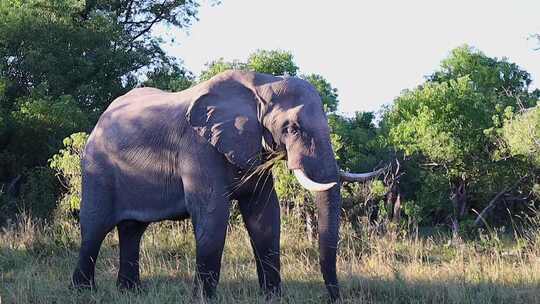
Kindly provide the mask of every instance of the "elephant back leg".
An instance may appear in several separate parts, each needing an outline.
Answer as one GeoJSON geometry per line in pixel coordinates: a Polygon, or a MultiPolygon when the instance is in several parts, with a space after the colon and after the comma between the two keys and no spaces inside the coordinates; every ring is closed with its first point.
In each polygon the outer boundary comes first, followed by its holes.
{"type": "Polygon", "coordinates": [[[107,234],[112,228],[106,229],[94,229],[90,227],[85,227],[86,225],[81,224],[81,246],[77,266],[72,277],[72,285],[76,288],[89,288],[94,289],[95,287],[94,275],[95,271],[95,266],[102,242],[107,234]]]}
{"type": "Polygon", "coordinates": [[[117,286],[121,289],[132,289],[140,287],[139,264],[140,243],[144,232],[149,224],[147,223],[131,220],[126,220],[121,222],[117,225],[120,249],[120,264],[117,282],[117,286]]]}
{"type": "Polygon", "coordinates": [[[110,185],[93,176],[85,175],[83,171],[82,197],[80,215],[81,241],[81,246],[77,265],[72,277],[72,285],[77,288],[95,288],[94,274],[96,262],[102,242],[106,236],[115,226],[115,222],[113,208],[112,193],[110,185]]]}

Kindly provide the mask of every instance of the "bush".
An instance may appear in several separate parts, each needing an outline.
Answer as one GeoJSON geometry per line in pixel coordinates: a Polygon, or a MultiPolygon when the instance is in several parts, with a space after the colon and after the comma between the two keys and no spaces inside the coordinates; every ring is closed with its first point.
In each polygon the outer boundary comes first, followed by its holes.
{"type": "Polygon", "coordinates": [[[82,179],[80,163],[85,144],[88,138],[88,134],[83,132],[75,133],[64,139],[63,144],[65,148],[62,149],[50,159],[50,167],[55,170],[63,185],[67,190],[60,200],[59,211],[65,214],[68,213],[78,212],[80,208],[82,179]]]}
{"type": "Polygon", "coordinates": [[[52,97],[47,95],[39,90],[35,90],[30,97],[20,98],[16,105],[16,110],[12,112],[13,128],[5,147],[7,151],[16,156],[17,164],[21,167],[29,168],[39,166],[44,166],[49,158],[61,147],[63,138],[77,131],[84,130],[89,126],[89,121],[86,113],[82,111],[71,96],[52,97]]]}
{"type": "Polygon", "coordinates": [[[0,226],[12,218],[13,218],[17,211],[16,204],[12,199],[10,199],[6,193],[5,187],[0,187],[0,226]]]}
{"type": "Polygon", "coordinates": [[[538,107],[530,108],[521,114],[511,118],[505,122],[504,126],[502,129],[502,136],[508,147],[509,152],[513,156],[519,155],[529,159],[533,165],[540,167],[540,143],[538,139],[540,136],[540,101],[538,107]]]}
{"type": "Polygon", "coordinates": [[[354,228],[358,229],[362,227],[363,223],[374,223],[380,220],[384,220],[388,214],[383,200],[388,190],[382,181],[378,180],[375,180],[363,183],[343,183],[342,192],[344,215],[348,222],[350,222],[354,228]]]}
{"type": "Polygon", "coordinates": [[[274,166],[272,170],[276,192],[280,202],[287,204],[300,205],[307,203],[314,203],[311,194],[300,185],[292,173],[287,167],[285,162],[281,161],[274,166]]]}
{"type": "Polygon", "coordinates": [[[36,167],[25,172],[25,181],[21,186],[19,201],[19,211],[23,210],[29,213],[32,217],[46,219],[50,217],[55,209],[57,204],[57,181],[52,170],[46,167],[36,167]]]}

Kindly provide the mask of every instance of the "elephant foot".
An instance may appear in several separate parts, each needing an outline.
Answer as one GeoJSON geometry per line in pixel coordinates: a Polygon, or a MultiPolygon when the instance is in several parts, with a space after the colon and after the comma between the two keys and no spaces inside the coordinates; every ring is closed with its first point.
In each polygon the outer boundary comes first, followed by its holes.
{"type": "Polygon", "coordinates": [[[340,293],[339,286],[336,284],[327,284],[326,287],[327,287],[328,295],[328,299],[327,303],[342,303],[342,299],[340,295],[340,293]]]}
{"type": "Polygon", "coordinates": [[[201,287],[202,283],[195,283],[194,287],[192,290],[191,303],[208,303],[209,300],[215,299],[217,290],[216,286],[202,286],[201,287]]]}
{"type": "Polygon", "coordinates": [[[265,303],[280,303],[281,301],[281,295],[282,295],[280,286],[275,288],[270,288],[263,290],[263,291],[265,298],[265,303]]]}
{"type": "Polygon", "coordinates": [[[117,287],[120,291],[130,291],[139,292],[143,291],[143,288],[141,282],[137,277],[137,279],[133,279],[125,276],[119,276],[116,283],[117,287]]]}
{"type": "Polygon", "coordinates": [[[76,269],[72,277],[71,288],[81,290],[95,290],[96,288],[95,282],[92,276],[88,275],[84,273],[79,269],[76,269]]]}

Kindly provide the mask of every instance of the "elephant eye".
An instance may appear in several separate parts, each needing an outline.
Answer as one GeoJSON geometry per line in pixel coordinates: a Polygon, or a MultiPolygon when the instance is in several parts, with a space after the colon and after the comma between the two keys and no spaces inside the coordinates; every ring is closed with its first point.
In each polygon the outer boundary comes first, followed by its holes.
{"type": "Polygon", "coordinates": [[[286,132],[291,135],[297,135],[299,132],[299,128],[295,126],[289,126],[286,128],[286,132]]]}

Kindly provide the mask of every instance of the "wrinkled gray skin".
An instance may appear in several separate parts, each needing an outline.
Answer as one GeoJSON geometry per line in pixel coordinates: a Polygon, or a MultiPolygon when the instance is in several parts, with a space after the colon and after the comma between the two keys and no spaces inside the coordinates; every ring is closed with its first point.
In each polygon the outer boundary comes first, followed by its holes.
{"type": "MultiPolygon", "coordinates": [[[[150,88],[137,88],[115,100],[103,114],[89,138],[82,161],[83,176],[82,201],[80,215],[82,241],[78,264],[73,276],[73,284],[78,287],[94,287],[94,264],[102,241],[108,232],[117,226],[120,243],[120,267],[117,281],[120,288],[133,288],[139,286],[139,247],[141,238],[148,224],[157,221],[191,218],[195,230],[197,271],[196,288],[209,297],[213,294],[218,281],[231,199],[238,200],[245,225],[250,235],[255,256],[260,287],[270,296],[280,293],[280,212],[271,174],[267,172],[240,184],[240,180],[250,169],[264,162],[270,150],[286,151],[288,169],[300,169],[311,179],[320,183],[338,182],[338,169],[332,151],[327,120],[318,94],[310,84],[298,78],[284,78],[250,72],[228,71],[185,91],[172,93],[150,88]]],[[[320,267],[331,299],[340,298],[336,274],[336,256],[341,201],[339,182],[328,191],[314,192],[319,214],[319,233],[320,267]]]]}

